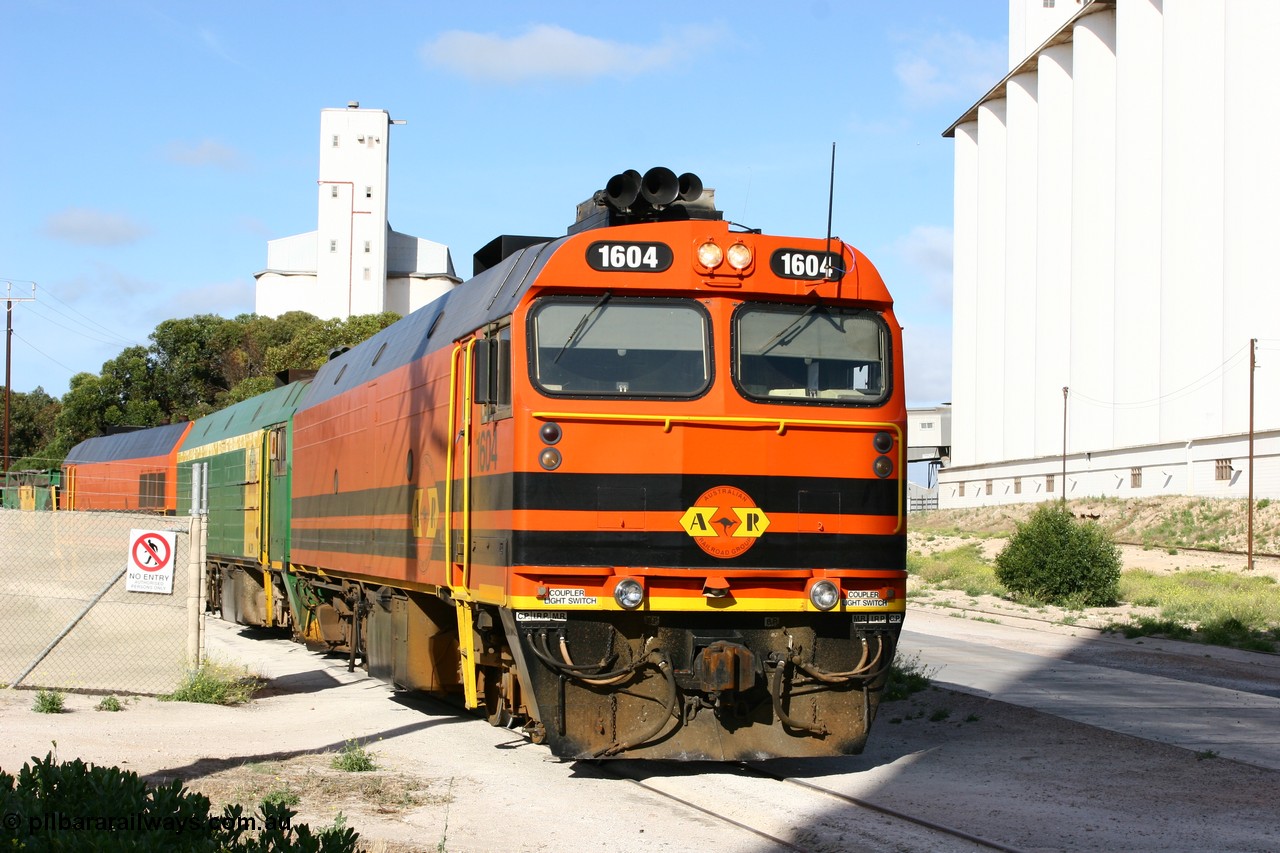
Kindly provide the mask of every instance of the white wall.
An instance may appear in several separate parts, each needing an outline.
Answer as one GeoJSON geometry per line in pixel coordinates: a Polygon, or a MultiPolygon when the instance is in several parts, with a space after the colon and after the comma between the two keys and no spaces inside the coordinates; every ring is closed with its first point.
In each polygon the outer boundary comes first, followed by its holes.
{"type": "Polygon", "coordinates": [[[1036,408],[1028,403],[1036,393],[1037,346],[1036,341],[1038,195],[1037,184],[1038,113],[1037,93],[1038,81],[1035,73],[1023,73],[1009,80],[1007,90],[1006,211],[1004,322],[1004,348],[1001,357],[1004,373],[1002,386],[1004,421],[1002,429],[1002,445],[996,458],[1019,458],[1034,454],[1036,408]]]}
{"type": "Polygon", "coordinates": [[[1159,0],[1119,3],[1116,8],[1117,43],[1124,46],[1116,55],[1116,143],[1115,287],[1113,352],[1114,400],[1127,403],[1115,411],[1115,446],[1130,446],[1159,439],[1161,370],[1151,368],[1161,351],[1161,290],[1163,281],[1161,219],[1153,213],[1162,207],[1162,100],[1163,48],[1159,0]]]}
{"type": "Polygon", "coordinates": [[[1035,431],[1032,455],[1046,455],[1062,449],[1062,419],[1061,388],[1070,383],[1070,335],[1072,327],[1070,305],[1072,271],[1071,244],[1073,164],[1072,151],[1073,125],[1072,46],[1060,45],[1044,50],[1038,61],[1037,199],[1036,334],[1036,377],[1032,405],[1035,411],[1035,431]]]}
{"type": "Polygon", "coordinates": [[[980,428],[975,429],[974,450],[965,457],[979,461],[992,461],[1002,458],[1004,430],[1005,291],[1007,284],[1005,275],[1007,152],[1006,101],[998,98],[980,106],[978,116],[978,182],[976,326],[973,333],[976,345],[975,360],[976,389],[975,410],[980,428]]]}
{"type": "Polygon", "coordinates": [[[1021,63],[1036,48],[1051,36],[1073,15],[1081,9],[1080,0],[1055,0],[1052,7],[1046,8],[1044,0],[1010,0],[1009,27],[1009,65],[1010,71],[1021,63]]]}
{"type": "Polygon", "coordinates": [[[952,305],[953,326],[959,333],[952,334],[952,409],[970,413],[964,419],[952,419],[953,457],[958,464],[969,464],[975,461],[977,438],[977,395],[977,344],[976,340],[978,276],[977,260],[978,186],[978,121],[973,121],[957,126],[954,139],[955,173],[954,208],[953,294],[952,305]]]}
{"type": "MultiPolygon", "coordinates": [[[[1069,386],[1069,455],[1124,452],[1126,462],[1140,468],[1144,450],[1240,434],[1248,428],[1248,339],[1260,338],[1256,429],[1280,430],[1280,299],[1273,248],[1280,230],[1280,162],[1273,150],[1280,135],[1280,100],[1274,93],[1272,47],[1280,36],[1280,3],[1273,0],[1128,0],[1089,6],[1068,32],[1072,40],[1041,51],[1034,72],[1014,75],[955,127],[956,151],[953,371],[953,462],[940,476],[943,487],[1017,460],[1059,458],[1062,445],[1063,385],[1069,386]]],[[[1026,39],[1035,4],[1013,0],[1010,18],[1026,39]]]]}

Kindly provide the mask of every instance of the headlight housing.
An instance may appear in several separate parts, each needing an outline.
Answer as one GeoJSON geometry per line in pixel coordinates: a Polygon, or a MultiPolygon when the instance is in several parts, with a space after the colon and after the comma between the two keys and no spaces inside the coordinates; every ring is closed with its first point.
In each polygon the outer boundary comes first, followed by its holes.
{"type": "Polygon", "coordinates": [[[627,610],[635,610],[643,604],[644,598],[644,586],[640,581],[634,578],[625,578],[618,581],[613,590],[613,597],[619,606],[627,610]]]}
{"type": "Polygon", "coordinates": [[[826,612],[831,610],[840,602],[840,589],[833,581],[826,579],[821,579],[812,583],[809,588],[809,598],[811,602],[818,610],[826,612]]]}

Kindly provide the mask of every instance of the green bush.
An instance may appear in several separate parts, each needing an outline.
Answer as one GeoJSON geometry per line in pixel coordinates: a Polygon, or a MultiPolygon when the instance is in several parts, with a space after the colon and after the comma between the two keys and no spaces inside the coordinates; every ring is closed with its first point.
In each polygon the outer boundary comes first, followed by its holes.
{"type": "Polygon", "coordinates": [[[37,692],[32,709],[40,713],[62,713],[64,710],[64,696],[61,692],[41,689],[37,692]]]}
{"type": "Polygon", "coordinates": [[[1114,604],[1117,600],[1121,563],[1119,549],[1106,531],[1094,521],[1077,521],[1069,511],[1057,504],[1045,504],[1038,508],[1026,523],[1018,523],[1016,532],[995,559],[996,577],[1010,591],[1043,602],[1072,607],[1103,606],[1114,604]]]}
{"type": "Polygon", "coordinates": [[[227,664],[204,661],[198,668],[188,671],[175,691],[158,697],[162,701],[175,701],[227,705],[237,705],[249,702],[264,682],[256,676],[227,664]]]}
{"type": "Polygon", "coordinates": [[[305,824],[293,824],[296,813],[282,804],[264,803],[259,812],[245,815],[240,805],[227,805],[219,815],[210,813],[210,801],[203,795],[185,790],[179,781],[151,788],[132,771],[88,765],[78,759],[60,764],[50,754],[23,766],[16,777],[0,771],[0,812],[6,817],[0,829],[0,849],[126,851],[225,851],[232,853],[274,853],[278,851],[302,851],[306,853],[348,853],[357,849],[358,834],[343,826],[314,832],[305,824]]]}

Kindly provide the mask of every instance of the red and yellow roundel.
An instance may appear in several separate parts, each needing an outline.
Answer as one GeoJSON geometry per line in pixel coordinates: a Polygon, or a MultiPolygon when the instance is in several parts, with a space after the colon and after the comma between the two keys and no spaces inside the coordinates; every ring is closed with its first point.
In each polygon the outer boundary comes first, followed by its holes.
{"type": "Polygon", "coordinates": [[[680,519],[680,524],[702,550],[714,557],[724,559],[736,557],[747,551],[768,528],[769,521],[766,515],[745,492],[731,486],[716,486],[703,493],[693,506],[689,507],[680,519]]]}

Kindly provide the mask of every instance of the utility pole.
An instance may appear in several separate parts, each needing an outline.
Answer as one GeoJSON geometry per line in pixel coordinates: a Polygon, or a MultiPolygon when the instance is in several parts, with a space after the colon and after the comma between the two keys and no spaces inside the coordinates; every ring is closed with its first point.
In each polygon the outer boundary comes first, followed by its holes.
{"type": "Polygon", "coordinates": [[[1062,453],[1061,501],[1064,507],[1066,502],[1066,489],[1067,491],[1066,476],[1067,440],[1068,386],[1062,387],[1063,397],[1063,427],[1062,434],[1063,438],[1062,453]]]}
{"type": "Polygon", "coordinates": [[[1250,339],[1249,405],[1248,470],[1247,540],[1247,570],[1252,570],[1254,566],[1253,552],[1254,544],[1253,532],[1254,510],[1254,414],[1255,392],[1256,348],[1257,338],[1250,339]]]}
{"type": "Polygon", "coordinates": [[[3,473],[7,474],[10,464],[11,386],[11,367],[12,363],[11,350],[11,344],[13,332],[13,302],[34,301],[35,295],[35,283],[31,281],[32,293],[31,297],[13,297],[13,281],[6,281],[6,315],[7,319],[6,334],[6,358],[4,424],[3,473]]]}

